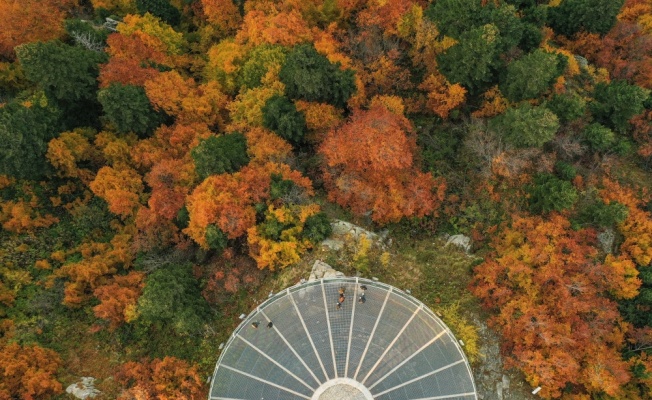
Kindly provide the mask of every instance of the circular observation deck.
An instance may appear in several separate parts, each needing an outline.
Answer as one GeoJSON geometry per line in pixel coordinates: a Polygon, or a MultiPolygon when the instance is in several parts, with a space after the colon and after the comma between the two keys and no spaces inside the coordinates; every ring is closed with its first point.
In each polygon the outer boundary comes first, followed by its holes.
{"type": "Polygon", "coordinates": [[[209,395],[210,400],[306,399],[311,400],[407,400],[446,399],[469,400],[477,398],[472,372],[465,356],[453,334],[431,310],[415,298],[392,286],[360,278],[331,278],[303,283],[280,292],[260,305],[246,317],[230,338],[216,365],[209,395]]]}

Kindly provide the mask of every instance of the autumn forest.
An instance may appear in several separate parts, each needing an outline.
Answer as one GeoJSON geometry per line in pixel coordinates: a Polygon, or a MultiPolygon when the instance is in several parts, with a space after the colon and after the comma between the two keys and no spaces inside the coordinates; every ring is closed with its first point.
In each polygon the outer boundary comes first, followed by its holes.
{"type": "Polygon", "coordinates": [[[499,336],[503,364],[543,399],[652,399],[652,0],[0,0],[0,399],[64,399],[66,387],[84,376],[93,376],[103,399],[205,399],[220,345],[259,300],[303,277],[305,259],[327,257],[320,243],[330,237],[334,218],[350,221],[393,238],[393,244],[381,251],[366,243],[352,244],[350,257],[330,255],[329,263],[351,275],[378,276],[393,284],[405,267],[401,260],[421,260],[415,294],[432,307],[455,312],[447,323],[466,343],[472,366],[485,362],[474,344],[483,342],[473,321],[480,320],[499,336]],[[472,238],[472,256],[449,276],[462,284],[449,296],[438,289],[438,264],[418,246],[455,233],[472,238]]]}

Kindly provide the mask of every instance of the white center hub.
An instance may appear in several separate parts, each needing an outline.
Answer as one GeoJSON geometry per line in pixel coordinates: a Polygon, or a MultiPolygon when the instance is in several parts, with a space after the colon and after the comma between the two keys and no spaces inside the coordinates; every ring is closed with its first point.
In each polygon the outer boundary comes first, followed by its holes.
{"type": "Polygon", "coordinates": [[[340,400],[344,399],[351,400],[373,400],[373,397],[369,390],[362,384],[350,378],[337,378],[328,381],[321,385],[315,392],[312,397],[312,400],[340,400]]]}

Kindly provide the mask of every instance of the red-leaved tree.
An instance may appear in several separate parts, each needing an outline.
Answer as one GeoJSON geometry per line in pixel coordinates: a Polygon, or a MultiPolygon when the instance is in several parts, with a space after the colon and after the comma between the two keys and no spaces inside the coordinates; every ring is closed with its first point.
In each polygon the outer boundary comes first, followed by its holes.
{"type": "Polygon", "coordinates": [[[410,123],[405,117],[391,112],[379,104],[366,111],[357,109],[346,124],[328,132],[318,151],[324,158],[323,173],[329,199],[343,206],[351,208],[354,213],[361,214],[372,212],[372,220],[381,223],[397,221],[404,217],[420,217],[435,212],[440,206],[443,199],[446,186],[444,178],[435,178],[429,173],[423,173],[415,165],[416,142],[410,123]]]}

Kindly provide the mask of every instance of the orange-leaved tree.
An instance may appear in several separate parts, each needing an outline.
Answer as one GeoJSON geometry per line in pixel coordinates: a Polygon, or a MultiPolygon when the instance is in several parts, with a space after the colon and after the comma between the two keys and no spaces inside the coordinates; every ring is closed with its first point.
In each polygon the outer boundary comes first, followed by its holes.
{"type": "Polygon", "coordinates": [[[250,162],[254,164],[265,164],[269,162],[276,163],[283,163],[287,162],[291,155],[292,151],[292,146],[282,138],[272,132],[261,127],[254,127],[244,133],[247,143],[247,153],[250,158],[250,162]]]}
{"type": "Polygon", "coordinates": [[[19,200],[15,201],[11,200],[0,202],[0,223],[3,229],[9,232],[22,233],[31,232],[38,228],[48,227],[60,221],[59,219],[50,214],[43,215],[39,210],[38,203],[38,198],[33,195],[30,201],[19,200]]]}
{"type": "Polygon", "coordinates": [[[87,242],[82,244],[68,253],[73,254],[78,252],[81,256],[81,260],[64,265],[55,272],[56,277],[64,277],[69,279],[64,288],[64,304],[73,307],[79,306],[91,298],[95,289],[108,283],[111,276],[115,274],[120,270],[125,270],[129,268],[134,257],[131,245],[132,234],[120,233],[114,236],[110,243],[87,242]]]}
{"type": "Polygon", "coordinates": [[[134,248],[140,251],[150,251],[154,249],[161,249],[177,245],[189,244],[180,234],[180,230],[178,224],[179,219],[169,220],[165,218],[147,206],[143,206],[139,208],[134,221],[137,232],[134,236],[134,240],[133,244],[134,248]]]}
{"type": "Polygon", "coordinates": [[[325,103],[310,102],[299,100],[295,102],[296,109],[305,115],[306,123],[307,128],[313,130],[326,130],[333,128],[339,124],[342,118],[341,113],[335,106],[325,103]]]}
{"type": "Polygon", "coordinates": [[[175,124],[171,126],[163,125],[156,130],[153,137],[138,141],[130,148],[130,155],[136,165],[139,167],[150,169],[162,160],[171,159],[183,159],[188,156],[190,149],[196,147],[200,141],[214,135],[214,134],[205,123],[199,123],[181,124],[175,124]]]}
{"type": "Polygon", "coordinates": [[[634,117],[630,120],[633,129],[632,136],[639,145],[637,153],[648,160],[652,160],[652,110],[646,110],[641,114],[634,117]]]}
{"type": "Polygon", "coordinates": [[[136,13],[137,11],[136,5],[134,0],[89,0],[95,10],[102,8],[113,12],[117,14],[122,15],[129,13],[136,13]]]}
{"type": "Polygon", "coordinates": [[[58,137],[51,140],[48,144],[48,149],[46,155],[48,160],[56,169],[59,176],[63,177],[78,178],[86,184],[90,183],[94,176],[92,171],[86,168],[80,168],[78,163],[83,162],[97,161],[99,155],[91,145],[89,139],[92,138],[95,132],[90,129],[75,129],[74,131],[61,133],[58,137]]]}
{"type": "Polygon", "coordinates": [[[135,221],[138,234],[135,240],[137,248],[146,249],[157,247],[164,247],[179,241],[179,230],[175,222],[195,181],[195,167],[188,158],[182,159],[165,158],[158,161],[145,176],[145,180],[151,189],[147,205],[139,208],[136,217],[135,221]]]}
{"type": "Polygon", "coordinates": [[[594,63],[599,67],[606,68],[613,79],[626,79],[648,89],[652,88],[652,69],[650,65],[652,58],[650,54],[652,47],[652,37],[636,22],[620,21],[614,26],[606,36],[602,37],[595,33],[581,32],[574,36],[574,40],[561,41],[569,50],[585,56],[590,62],[594,63]]]}
{"type": "Polygon", "coordinates": [[[221,92],[219,84],[214,81],[199,85],[191,78],[183,78],[177,71],[163,72],[145,83],[145,88],[147,96],[155,108],[175,117],[178,123],[184,124],[196,122],[202,122],[212,126],[221,122],[220,111],[224,109],[227,102],[226,95],[221,92]]]}
{"type": "Polygon", "coordinates": [[[319,153],[324,157],[324,179],[328,192],[329,199],[345,207],[350,207],[357,215],[372,211],[372,220],[383,223],[399,220],[404,217],[420,217],[435,212],[442,203],[446,185],[444,180],[422,172],[414,164],[416,142],[410,123],[405,117],[391,112],[382,106],[376,106],[367,111],[356,110],[348,122],[340,128],[329,131],[319,149],[319,153]]]}
{"type": "Polygon", "coordinates": [[[206,124],[202,122],[194,122],[186,125],[177,123],[171,126],[163,125],[156,130],[153,137],[138,141],[131,149],[130,156],[135,166],[148,171],[144,176],[144,180],[151,189],[146,206],[137,206],[135,222],[138,233],[134,239],[136,247],[142,249],[165,246],[179,242],[179,229],[175,223],[175,219],[184,205],[187,195],[196,183],[195,168],[189,153],[191,148],[196,147],[200,141],[214,135],[206,124]]]}
{"type": "Polygon", "coordinates": [[[265,43],[272,44],[278,44],[286,46],[293,46],[308,41],[312,41],[312,32],[298,10],[280,11],[273,7],[266,11],[255,10],[249,11],[244,17],[243,22],[236,36],[236,43],[258,46],[265,43]]]}
{"type": "Polygon", "coordinates": [[[148,205],[152,211],[166,219],[170,220],[174,219],[179,211],[183,206],[186,198],[195,179],[194,168],[193,164],[189,161],[174,159],[164,159],[153,166],[149,173],[146,174],[145,180],[151,189],[151,194],[148,201],[148,205]]]}
{"type": "Polygon", "coordinates": [[[404,115],[405,110],[405,106],[404,101],[401,97],[397,96],[390,96],[384,95],[382,96],[378,95],[372,97],[369,103],[369,108],[373,108],[377,106],[383,107],[396,114],[400,115],[404,115]]]}
{"type": "Polygon", "coordinates": [[[520,368],[532,386],[542,386],[541,395],[547,398],[560,396],[563,390],[568,389],[577,394],[596,394],[601,392],[617,397],[621,386],[630,379],[628,364],[620,355],[627,327],[619,314],[616,302],[610,296],[631,298],[637,294],[641,282],[631,268],[615,265],[618,261],[610,257],[605,263],[598,262],[595,230],[572,230],[569,220],[555,213],[545,219],[538,217],[517,217],[493,242],[494,253],[476,268],[472,291],[494,315],[489,321],[500,329],[503,337],[503,350],[508,365],[520,368]]]}
{"type": "Polygon", "coordinates": [[[227,33],[234,33],[241,23],[241,17],[238,9],[235,3],[231,0],[201,0],[201,3],[204,15],[208,22],[217,27],[220,32],[227,33]]]}
{"type": "Polygon", "coordinates": [[[61,359],[55,351],[43,348],[37,345],[28,345],[22,346],[17,343],[11,343],[0,347],[0,399],[21,399],[28,400],[47,399],[62,392],[62,384],[56,380],[55,375],[61,364],[61,359]]]}
{"type": "MultiPolygon", "coordinates": [[[[365,85],[365,90],[367,96],[382,95],[391,95],[399,92],[413,89],[413,84],[411,81],[411,74],[410,70],[400,65],[399,61],[397,58],[398,54],[395,50],[387,54],[383,54],[375,58],[370,56],[368,62],[364,65],[358,65],[357,72],[365,85]]],[[[367,39],[362,34],[360,40],[367,39]]]]}
{"type": "Polygon", "coordinates": [[[359,12],[357,17],[357,21],[360,26],[376,26],[380,28],[385,36],[396,35],[398,32],[398,25],[404,15],[410,11],[417,2],[412,0],[404,1],[377,1],[374,0],[366,2],[366,7],[359,12]]]}
{"type": "Polygon", "coordinates": [[[465,102],[466,89],[459,84],[452,84],[441,74],[437,72],[428,76],[418,88],[427,92],[427,105],[428,109],[440,117],[444,119],[448,118],[450,111],[461,105],[465,102]]]}
{"type": "Polygon", "coordinates": [[[643,209],[644,203],[631,189],[624,187],[613,181],[606,179],[603,182],[604,189],[600,193],[602,198],[607,202],[616,201],[628,207],[628,214],[626,218],[622,223],[618,224],[618,229],[625,239],[620,246],[620,251],[632,258],[637,264],[644,267],[649,266],[652,262],[652,213],[643,209]]]}
{"type": "Polygon", "coordinates": [[[352,67],[352,59],[342,50],[343,44],[336,39],[337,25],[336,23],[331,23],[326,29],[325,31],[316,31],[313,45],[317,51],[327,57],[327,58],[332,64],[340,63],[340,68],[347,69],[352,67]]]}
{"type": "Polygon", "coordinates": [[[243,174],[247,167],[241,171],[234,174],[223,174],[209,176],[198,186],[186,200],[186,206],[190,215],[189,226],[183,231],[204,248],[210,247],[206,237],[208,225],[216,225],[227,237],[232,239],[243,235],[247,229],[255,224],[255,210],[252,205],[257,201],[252,198],[251,189],[243,174]]]}
{"type": "Polygon", "coordinates": [[[73,4],[71,0],[62,1],[48,0],[0,0],[0,14],[2,18],[2,27],[0,31],[0,55],[11,59],[15,58],[14,48],[22,44],[38,41],[46,41],[58,38],[64,34],[63,22],[66,14],[65,9],[73,4]]]}
{"type": "Polygon", "coordinates": [[[272,175],[277,174],[286,180],[292,181],[299,187],[304,189],[309,196],[313,194],[311,183],[309,179],[302,176],[300,172],[293,170],[286,164],[268,163],[264,164],[251,164],[232,174],[227,173],[209,176],[187,197],[186,204],[190,217],[189,226],[183,231],[204,248],[210,247],[206,237],[209,225],[218,227],[228,239],[233,239],[244,235],[248,229],[254,226],[256,222],[256,211],[254,205],[269,199],[272,175]]]}
{"type": "Polygon", "coordinates": [[[92,308],[96,316],[109,321],[109,329],[113,330],[124,323],[133,321],[137,316],[137,301],[141,294],[143,286],[144,273],[133,271],[126,275],[115,275],[109,283],[98,287],[94,290],[94,294],[100,302],[100,304],[92,308]]]}
{"type": "Polygon", "coordinates": [[[112,83],[118,83],[142,86],[144,82],[155,77],[159,72],[156,67],[174,67],[173,58],[163,51],[163,45],[158,39],[143,33],[127,35],[118,33],[114,33],[108,36],[106,50],[110,57],[109,62],[100,67],[99,81],[102,88],[108,87],[112,83]]]}
{"type": "Polygon", "coordinates": [[[128,167],[120,168],[116,168],[105,166],[100,169],[95,178],[89,185],[95,195],[102,198],[108,203],[108,207],[111,212],[124,218],[133,215],[140,203],[140,196],[143,190],[142,178],[137,171],[128,167]]]}
{"type": "Polygon", "coordinates": [[[509,104],[507,99],[501,94],[497,85],[488,90],[482,95],[483,101],[479,109],[473,112],[472,116],[476,118],[490,118],[503,113],[507,108],[509,104]]]}
{"type": "Polygon", "coordinates": [[[119,23],[117,27],[118,32],[124,35],[134,35],[138,36],[146,43],[152,46],[157,50],[161,51],[170,56],[177,56],[181,55],[186,44],[182,33],[176,31],[170,26],[148,12],[143,15],[129,14],[124,17],[123,22],[119,23]]]}
{"type": "Polygon", "coordinates": [[[205,398],[206,394],[196,367],[189,365],[186,361],[171,357],[166,357],[162,359],[144,360],[140,362],[129,362],[124,364],[116,375],[116,380],[129,388],[120,395],[119,399],[126,400],[136,399],[141,400],[192,400],[205,398]]]}
{"type": "Polygon", "coordinates": [[[101,164],[112,167],[117,169],[130,168],[132,164],[131,155],[130,155],[132,147],[138,143],[138,137],[133,133],[119,135],[110,131],[102,131],[95,136],[94,145],[96,149],[100,152],[103,159],[101,164]]]}

